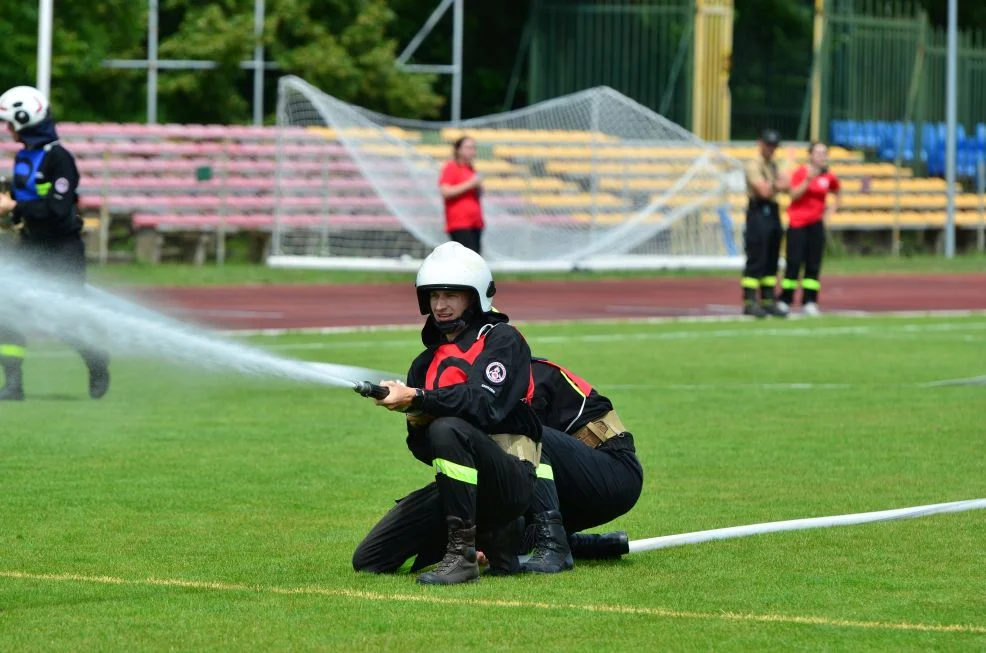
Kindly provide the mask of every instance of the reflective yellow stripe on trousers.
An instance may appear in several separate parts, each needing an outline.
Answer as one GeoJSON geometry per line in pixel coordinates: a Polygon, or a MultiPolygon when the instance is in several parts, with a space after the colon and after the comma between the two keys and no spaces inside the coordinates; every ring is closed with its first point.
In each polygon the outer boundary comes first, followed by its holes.
{"type": "Polygon", "coordinates": [[[478,473],[476,469],[450,461],[443,459],[437,458],[433,460],[433,465],[437,473],[445,474],[448,478],[475,485],[478,483],[478,473]]]}
{"type": "Polygon", "coordinates": [[[13,358],[24,358],[26,354],[26,348],[18,345],[0,345],[0,357],[13,358]]]}

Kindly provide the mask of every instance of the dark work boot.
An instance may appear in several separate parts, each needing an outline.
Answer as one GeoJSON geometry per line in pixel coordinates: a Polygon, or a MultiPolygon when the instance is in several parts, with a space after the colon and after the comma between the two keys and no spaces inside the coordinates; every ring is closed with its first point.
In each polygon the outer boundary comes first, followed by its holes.
{"type": "Polygon", "coordinates": [[[417,582],[423,584],[431,584],[448,585],[472,581],[479,578],[479,571],[476,552],[476,530],[475,526],[456,517],[448,516],[446,520],[448,525],[448,543],[445,556],[434,569],[418,576],[417,582]]]}
{"type": "Polygon", "coordinates": [[[743,288],[743,314],[755,317],[761,319],[766,317],[767,313],[760,304],[757,298],[757,289],[743,288]]]}
{"type": "Polygon", "coordinates": [[[568,541],[573,557],[580,559],[613,559],[629,553],[629,541],[626,531],[618,531],[604,534],[586,534],[578,533],[569,536],[568,541]]]}
{"type": "Polygon", "coordinates": [[[523,571],[539,573],[556,573],[574,568],[574,563],[567,536],[565,532],[560,512],[555,509],[534,515],[536,530],[535,546],[529,560],[523,564],[523,571]]]}
{"type": "Polygon", "coordinates": [[[103,359],[94,359],[87,361],[87,365],[89,373],[89,394],[92,399],[100,399],[107,393],[110,383],[110,375],[107,361],[103,359]]]}
{"type": "Polygon", "coordinates": [[[761,302],[763,311],[767,314],[776,317],[784,318],[788,317],[788,305],[784,303],[779,303],[776,299],[774,286],[762,286],[760,290],[761,292],[761,302]]]}
{"type": "Polygon", "coordinates": [[[764,299],[762,308],[765,314],[781,318],[787,318],[789,313],[789,309],[786,304],[769,299],[764,299]]]}
{"type": "Polygon", "coordinates": [[[5,359],[2,365],[4,371],[5,381],[4,385],[0,390],[0,400],[5,401],[20,401],[24,400],[24,395],[22,381],[21,361],[18,359],[15,360],[5,359]]]}
{"type": "Polygon", "coordinates": [[[479,537],[479,543],[488,560],[489,566],[485,573],[492,576],[503,576],[516,574],[522,571],[518,553],[522,547],[524,532],[524,522],[523,517],[519,517],[493,530],[483,532],[479,537]]]}

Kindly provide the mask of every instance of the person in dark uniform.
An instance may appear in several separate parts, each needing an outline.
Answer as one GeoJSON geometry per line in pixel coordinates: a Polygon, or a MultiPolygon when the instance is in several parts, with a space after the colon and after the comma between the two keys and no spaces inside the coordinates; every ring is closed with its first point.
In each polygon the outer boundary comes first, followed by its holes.
{"type": "Polygon", "coordinates": [[[537,472],[538,480],[531,510],[533,514],[533,548],[530,559],[523,564],[524,571],[543,573],[560,572],[573,567],[573,557],[590,558],[618,557],[628,551],[628,540],[624,532],[599,535],[578,534],[582,530],[604,524],[628,512],[637,502],[642,490],[643,470],[637,457],[633,437],[623,425],[610,400],[574,373],[549,360],[536,358],[532,362],[535,390],[532,405],[544,427],[542,456],[537,472]]]}
{"type": "MultiPolygon", "coordinates": [[[[60,144],[47,98],[35,88],[19,85],[0,95],[0,121],[6,122],[9,131],[24,147],[15,155],[12,194],[0,194],[0,217],[20,233],[18,256],[24,263],[49,277],[84,290],[86,270],[85,246],[81,235],[82,221],[77,210],[77,191],[79,176],[73,155],[60,144]]],[[[22,381],[22,364],[26,349],[26,337],[12,324],[0,324],[0,365],[4,370],[5,384],[0,390],[0,400],[22,400],[24,396],[22,381]]],[[[89,395],[98,400],[107,392],[109,385],[108,354],[67,340],[81,355],[89,371],[89,395]]]]}
{"type": "Polygon", "coordinates": [[[453,241],[436,248],[424,261],[417,275],[416,288],[420,313],[428,316],[421,337],[426,348],[411,364],[406,385],[396,381],[384,382],[391,394],[376,403],[394,411],[407,412],[407,445],[416,458],[435,469],[435,482],[401,500],[370,532],[352,555],[355,570],[384,573],[396,571],[406,563],[413,572],[438,562],[437,567],[418,576],[418,582],[426,584],[453,584],[478,579],[477,546],[481,546],[490,562],[488,573],[495,575],[518,573],[524,514],[533,498],[542,430],[530,403],[533,389],[529,346],[505,315],[492,309],[495,288],[490,270],[480,255],[453,241]],[[421,501],[431,501],[428,519],[419,519],[421,501]]]}
{"type": "Polygon", "coordinates": [[[775,129],[764,129],[758,141],[758,156],[746,165],[745,174],[749,200],[744,239],[747,258],[741,281],[743,296],[743,314],[761,318],[771,315],[785,318],[788,314],[778,305],[775,296],[777,280],[778,259],[783,232],[777,200],[778,193],[787,189],[787,182],[779,177],[774,154],[780,142],[780,135],[775,129]]]}
{"type": "MultiPolygon", "coordinates": [[[[543,425],[541,464],[537,468],[536,496],[527,512],[528,527],[518,553],[533,553],[522,566],[523,571],[550,573],[573,568],[575,559],[617,558],[629,551],[626,532],[586,534],[577,531],[606,523],[630,510],[640,495],[643,477],[642,468],[635,454],[633,436],[625,430],[609,399],[571,372],[545,359],[531,358],[534,392],[531,404],[543,425]]],[[[437,486],[433,483],[400,500],[395,508],[361,543],[354,558],[354,567],[390,574],[405,569],[416,570],[439,561],[445,543],[436,537],[420,542],[418,532],[433,533],[442,531],[445,518],[437,486]],[[411,535],[411,546],[400,547],[402,536],[411,535]],[[389,520],[402,527],[387,525],[389,520]],[[403,564],[410,559],[414,567],[403,564]]]]}

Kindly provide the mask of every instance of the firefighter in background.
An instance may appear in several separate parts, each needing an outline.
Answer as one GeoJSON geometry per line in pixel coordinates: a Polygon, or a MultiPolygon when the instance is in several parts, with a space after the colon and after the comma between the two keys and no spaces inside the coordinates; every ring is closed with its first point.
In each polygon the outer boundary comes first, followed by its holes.
{"type": "MultiPolygon", "coordinates": [[[[35,88],[19,85],[0,95],[0,121],[5,122],[11,134],[23,147],[16,155],[11,183],[12,195],[0,192],[0,217],[20,232],[18,255],[26,264],[49,276],[82,289],[85,283],[86,267],[85,245],[81,235],[83,224],[77,210],[77,191],[79,176],[73,155],[60,144],[47,98],[35,88]]],[[[2,324],[0,328],[0,364],[4,370],[5,384],[0,391],[1,400],[23,400],[22,365],[26,349],[26,337],[12,324],[2,324]]],[[[89,395],[98,400],[107,392],[109,385],[108,354],[68,341],[81,355],[89,371],[89,395]]]]}
{"type": "Polygon", "coordinates": [[[819,279],[825,244],[825,233],[824,220],[839,209],[840,181],[828,168],[828,147],[823,143],[816,142],[809,145],[809,164],[798,167],[792,175],[790,185],[791,202],[787,210],[789,222],[786,238],[786,268],[779,305],[782,310],[789,310],[793,303],[802,264],[804,268],[804,275],[801,280],[802,292],[802,312],[809,317],[821,315],[818,307],[819,279]],[[827,205],[826,201],[828,193],[833,195],[833,202],[827,205]]]}
{"type": "Polygon", "coordinates": [[[741,282],[743,293],[743,314],[761,318],[771,315],[784,318],[788,314],[778,305],[775,297],[776,277],[781,240],[783,234],[777,197],[778,193],[787,189],[788,183],[779,177],[774,154],[780,142],[780,135],[775,129],[764,129],[758,141],[758,156],[746,165],[745,174],[749,200],[744,240],[747,258],[741,282]]]}
{"type": "Polygon", "coordinates": [[[436,470],[435,482],[401,500],[371,531],[353,554],[354,569],[381,573],[397,570],[406,560],[413,571],[440,561],[436,568],[417,577],[423,584],[453,584],[478,579],[477,545],[482,546],[490,562],[489,574],[502,575],[520,572],[518,553],[523,536],[523,516],[533,498],[536,469],[540,454],[541,426],[529,402],[533,392],[529,346],[505,315],[494,310],[491,304],[495,289],[491,273],[482,257],[458,243],[451,242],[438,246],[424,261],[415,280],[420,313],[428,317],[421,336],[426,349],[411,364],[406,385],[397,381],[385,382],[391,394],[376,403],[394,411],[407,412],[407,445],[415,457],[436,470]],[[418,519],[421,500],[436,496],[444,526],[433,519],[418,519]]]}
{"type": "Polygon", "coordinates": [[[560,572],[573,567],[573,558],[598,558],[617,557],[628,552],[628,540],[625,531],[598,535],[578,534],[582,530],[604,524],[628,512],[636,503],[642,490],[643,470],[636,454],[633,436],[626,430],[609,399],[570,371],[549,360],[534,358],[532,362],[535,391],[532,406],[544,426],[542,455],[533,505],[533,548],[530,559],[522,565],[525,571],[544,573],[560,572]]]}

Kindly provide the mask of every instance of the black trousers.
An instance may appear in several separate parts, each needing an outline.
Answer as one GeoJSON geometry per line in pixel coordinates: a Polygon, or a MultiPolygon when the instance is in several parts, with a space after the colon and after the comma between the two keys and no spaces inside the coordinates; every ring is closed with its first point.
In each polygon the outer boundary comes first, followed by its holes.
{"type": "Polygon", "coordinates": [[[533,499],[535,482],[535,466],[504,452],[488,435],[464,420],[457,418],[439,418],[432,422],[427,431],[427,444],[437,472],[435,481],[401,499],[371,530],[354,552],[352,563],[355,570],[379,573],[392,573],[404,568],[415,570],[437,563],[443,557],[447,542],[446,516],[454,516],[477,524],[477,547],[483,548],[483,535],[523,515],[533,499]]]}
{"type": "MultiPolygon", "coordinates": [[[[81,293],[84,289],[86,278],[86,267],[85,246],[80,236],[52,243],[25,241],[13,251],[17,259],[30,270],[43,275],[48,279],[60,282],[81,293]]],[[[0,363],[8,374],[15,370],[19,373],[19,367],[24,356],[27,343],[27,337],[13,323],[0,323],[0,363]]],[[[108,353],[88,347],[69,338],[64,338],[65,342],[78,351],[88,365],[108,363],[108,353]]]]}
{"type": "Polygon", "coordinates": [[[545,427],[543,434],[543,447],[532,513],[558,508],[561,512],[566,532],[570,534],[604,524],[628,512],[636,503],[641,493],[643,481],[643,469],[636,455],[632,435],[628,434],[611,439],[594,450],[568,434],[545,427]]]}
{"type": "Polygon", "coordinates": [[[782,300],[789,304],[793,304],[794,296],[802,266],[804,271],[801,283],[802,287],[802,304],[817,302],[820,285],[819,279],[825,244],[824,222],[820,221],[803,227],[789,228],[787,232],[786,251],[787,266],[782,284],[782,300]]]}
{"type": "Polygon", "coordinates": [[[449,232],[449,236],[452,241],[457,242],[477,253],[481,254],[481,243],[482,229],[463,229],[449,232]]]}
{"type": "Polygon", "coordinates": [[[748,208],[744,238],[746,261],[741,282],[744,300],[755,299],[758,287],[763,301],[773,301],[777,278],[778,260],[783,232],[778,205],[775,201],[751,201],[748,208]]]}
{"type": "MultiPolygon", "coordinates": [[[[566,531],[570,534],[606,523],[628,512],[635,504],[641,493],[644,472],[635,454],[632,435],[612,439],[597,449],[592,449],[566,434],[545,427],[541,462],[532,510],[541,511],[556,508],[561,510],[566,531]],[[544,466],[550,467],[553,480],[544,478],[548,473],[544,466]]],[[[446,546],[445,516],[437,483],[432,483],[399,500],[394,508],[375,526],[358,547],[353,557],[354,569],[380,573],[392,573],[402,569],[417,570],[438,562],[444,554],[446,546]]],[[[485,550],[481,532],[477,544],[479,550],[485,550]]]]}

